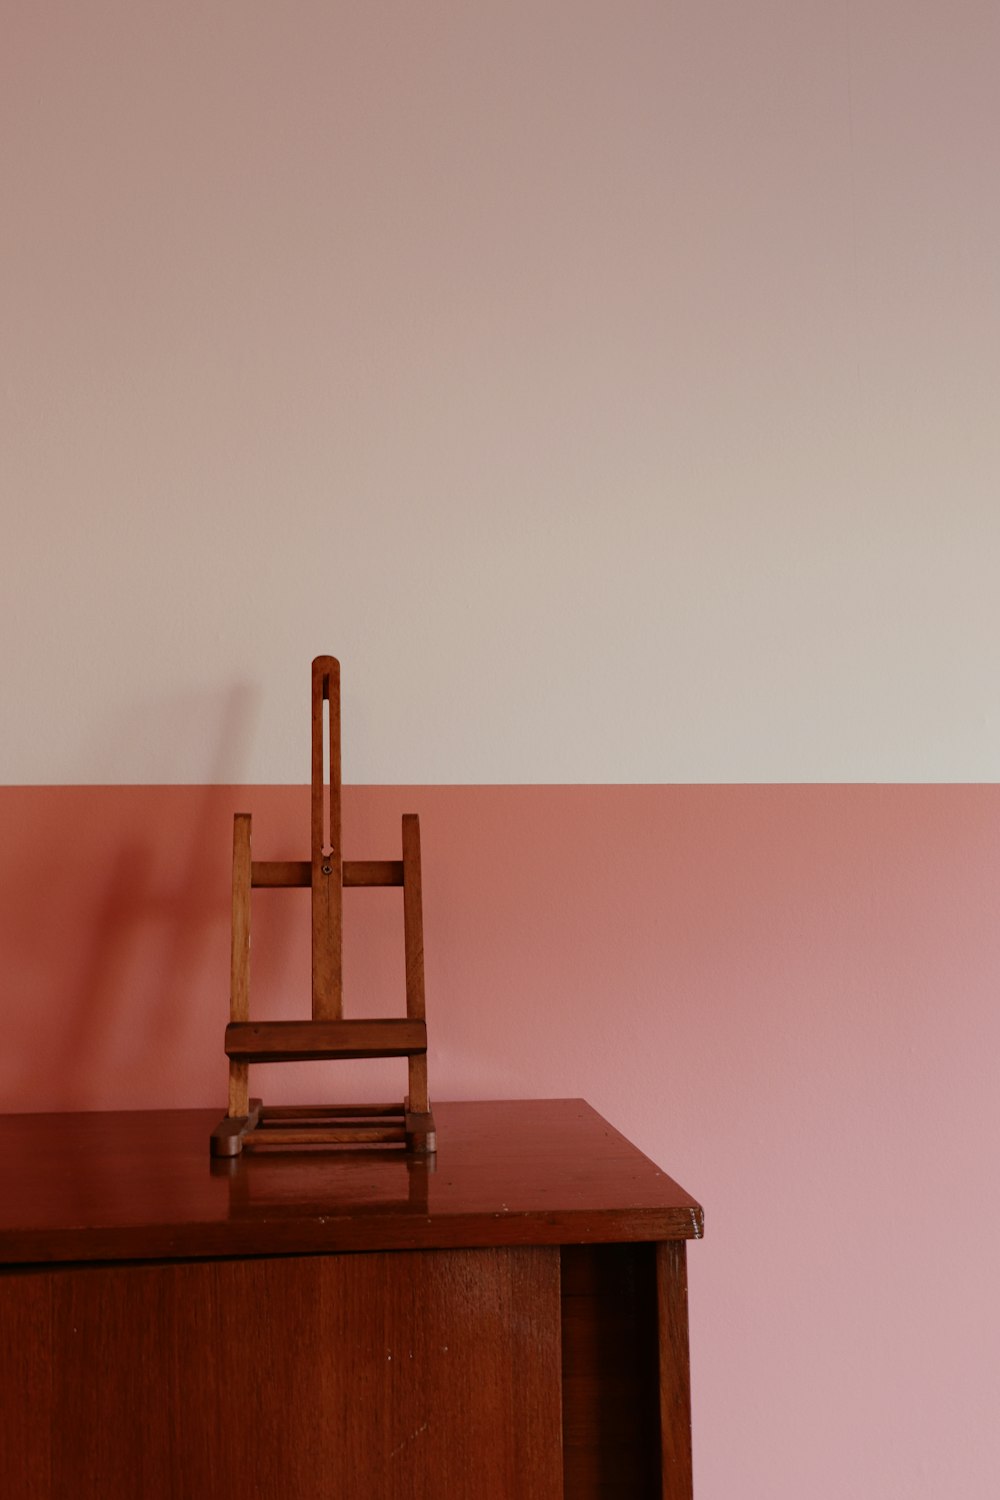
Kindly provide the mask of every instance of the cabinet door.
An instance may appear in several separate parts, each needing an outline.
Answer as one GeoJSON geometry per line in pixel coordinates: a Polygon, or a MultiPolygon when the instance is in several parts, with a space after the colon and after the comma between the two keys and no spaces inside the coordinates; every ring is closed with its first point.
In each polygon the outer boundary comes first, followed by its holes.
{"type": "Polygon", "coordinates": [[[0,1376],[6,1442],[0,1445],[0,1491],[9,1500],[136,1500],[249,1500],[545,1500],[562,1497],[559,1249],[518,1248],[301,1257],[7,1273],[0,1277],[0,1341],[18,1352],[0,1376]]]}

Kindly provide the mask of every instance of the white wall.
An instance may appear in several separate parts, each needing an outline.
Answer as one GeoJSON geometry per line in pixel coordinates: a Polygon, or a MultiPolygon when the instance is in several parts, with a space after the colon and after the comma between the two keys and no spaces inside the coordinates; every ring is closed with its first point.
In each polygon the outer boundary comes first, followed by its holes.
{"type": "Polygon", "coordinates": [[[361,782],[865,780],[993,780],[1000,737],[998,535],[1000,11],[992,0],[744,3],[389,3],[25,3],[5,7],[0,112],[4,150],[3,407],[0,621],[5,657],[0,782],[304,781],[309,657],[331,650],[345,663],[346,779],[361,782]]]}

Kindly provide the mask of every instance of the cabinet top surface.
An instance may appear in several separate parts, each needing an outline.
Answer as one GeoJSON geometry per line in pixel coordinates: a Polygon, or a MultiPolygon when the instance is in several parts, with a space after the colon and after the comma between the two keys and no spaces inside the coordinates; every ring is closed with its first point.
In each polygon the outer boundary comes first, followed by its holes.
{"type": "Polygon", "coordinates": [[[439,1151],[430,1159],[389,1152],[248,1153],[234,1159],[210,1159],[208,1141],[219,1114],[212,1110],[0,1116],[0,1263],[21,1265],[71,1261],[252,1255],[696,1238],[702,1233],[702,1211],[692,1198],[582,1100],[434,1103],[439,1151]]]}

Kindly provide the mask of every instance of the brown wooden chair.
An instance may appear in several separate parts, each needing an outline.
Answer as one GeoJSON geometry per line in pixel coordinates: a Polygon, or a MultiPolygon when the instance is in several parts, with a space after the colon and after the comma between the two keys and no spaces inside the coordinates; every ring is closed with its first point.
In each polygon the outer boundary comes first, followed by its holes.
{"type": "Polygon", "coordinates": [[[229,1104],[227,1114],[211,1134],[212,1155],[233,1157],[246,1147],[399,1146],[421,1154],[435,1151],[434,1122],[428,1096],[419,819],[415,814],[402,816],[402,859],[398,861],[343,861],[341,837],[340,664],[334,657],[320,656],[312,662],[311,860],[307,861],[258,861],[251,858],[251,815],[245,812],[234,815],[230,1021],[226,1029],[225,1050],[229,1059],[229,1104]],[[250,1017],[250,916],[252,887],[312,887],[312,1017],[303,1020],[253,1021],[250,1017]],[[386,1019],[344,1019],[343,1010],[342,939],[344,886],[401,886],[403,890],[406,1016],[386,1019]],[[406,1057],[408,1065],[408,1095],[401,1104],[350,1106],[268,1106],[248,1096],[250,1063],[375,1057],[406,1057]],[[328,725],[324,734],[324,704],[328,704],[328,725]]]}

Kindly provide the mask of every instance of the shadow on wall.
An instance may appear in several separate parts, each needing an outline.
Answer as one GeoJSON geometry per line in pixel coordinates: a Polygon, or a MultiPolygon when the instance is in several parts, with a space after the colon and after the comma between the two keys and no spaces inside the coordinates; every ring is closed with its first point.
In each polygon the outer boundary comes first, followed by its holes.
{"type": "MultiPolygon", "coordinates": [[[[116,1096],[137,1109],[181,1102],[202,1069],[211,1069],[220,1098],[224,1097],[221,1040],[228,994],[229,856],[232,812],[242,789],[211,784],[213,768],[232,764],[248,737],[253,711],[251,689],[243,684],[231,690],[222,708],[206,784],[199,787],[147,786],[104,788],[83,786],[8,788],[2,790],[5,859],[0,927],[10,987],[5,1008],[11,1032],[0,1076],[0,1107],[7,1110],[100,1108],[113,1076],[116,1096]],[[179,1087],[168,1101],[157,1084],[174,1057],[179,1087]],[[203,1045],[207,1026],[215,1042],[211,1049],[203,1045]],[[206,1008],[206,987],[214,999],[206,1008]]],[[[152,706],[144,719],[177,720],[191,707],[177,702],[152,706]]]]}

